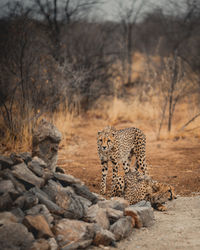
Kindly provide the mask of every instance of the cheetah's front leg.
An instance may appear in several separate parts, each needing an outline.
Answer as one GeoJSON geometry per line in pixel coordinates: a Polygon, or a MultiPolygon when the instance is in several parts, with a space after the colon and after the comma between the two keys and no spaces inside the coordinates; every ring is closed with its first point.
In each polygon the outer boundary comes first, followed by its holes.
{"type": "Polygon", "coordinates": [[[112,177],[112,186],[114,184],[115,180],[118,176],[118,172],[119,164],[116,160],[112,159],[111,158],[112,166],[112,172],[113,170],[112,177]]]}
{"type": "Polygon", "coordinates": [[[103,159],[101,160],[102,170],[102,177],[101,186],[100,193],[103,195],[105,195],[106,191],[106,184],[108,169],[108,161],[103,159]]]}

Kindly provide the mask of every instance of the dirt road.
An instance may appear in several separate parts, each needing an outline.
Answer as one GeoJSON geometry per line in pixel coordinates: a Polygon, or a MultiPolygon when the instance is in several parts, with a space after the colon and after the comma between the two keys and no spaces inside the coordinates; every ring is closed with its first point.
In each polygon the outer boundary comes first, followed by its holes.
{"type": "MultiPolygon", "coordinates": [[[[129,238],[119,243],[115,249],[125,250],[131,250],[135,249],[146,250],[173,250],[177,249],[184,250],[200,250],[200,196],[196,196],[194,197],[179,197],[175,200],[168,203],[168,210],[165,212],[159,212],[155,211],[155,221],[154,225],[148,228],[136,229],[134,231],[129,237],[129,238]]],[[[106,248],[109,249],[113,249],[115,248],[106,248]]]]}

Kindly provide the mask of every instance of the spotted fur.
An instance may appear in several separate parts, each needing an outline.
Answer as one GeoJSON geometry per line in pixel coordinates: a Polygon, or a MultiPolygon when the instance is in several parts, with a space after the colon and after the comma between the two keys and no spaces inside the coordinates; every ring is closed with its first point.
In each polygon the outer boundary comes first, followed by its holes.
{"type": "Polygon", "coordinates": [[[174,189],[171,185],[164,183],[159,182],[151,179],[149,176],[143,175],[137,171],[128,171],[124,176],[124,177],[119,176],[115,178],[115,182],[113,183],[111,196],[120,196],[129,201],[130,205],[135,204],[138,202],[143,200],[150,201],[152,206],[156,209],[161,211],[165,211],[166,207],[163,205],[166,201],[171,200],[176,198],[175,194],[174,189]]]}
{"type": "Polygon", "coordinates": [[[133,155],[135,155],[136,159],[136,170],[140,171],[144,174],[146,173],[147,169],[145,155],[146,141],[146,137],[140,129],[134,127],[117,130],[113,127],[109,126],[104,128],[102,132],[98,132],[97,142],[98,148],[98,152],[102,167],[102,172],[101,191],[100,189],[101,194],[106,194],[106,182],[108,170],[108,162],[110,161],[112,164],[113,175],[112,178],[112,184],[118,173],[119,164],[122,163],[125,173],[129,171],[130,165],[133,155]]]}

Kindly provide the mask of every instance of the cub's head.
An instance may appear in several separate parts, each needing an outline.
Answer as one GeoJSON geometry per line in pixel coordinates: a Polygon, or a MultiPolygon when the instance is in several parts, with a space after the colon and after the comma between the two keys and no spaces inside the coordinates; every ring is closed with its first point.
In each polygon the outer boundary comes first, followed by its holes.
{"type": "Polygon", "coordinates": [[[156,199],[155,202],[164,203],[169,200],[172,200],[177,198],[174,190],[174,187],[170,186],[172,185],[167,184],[163,184],[165,183],[161,184],[158,190],[157,190],[158,192],[156,197],[155,195],[156,199]]]}
{"type": "Polygon", "coordinates": [[[106,153],[113,149],[114,145],[115,137],[115,132],[116,132],[115,128],[114,128],[110,126],[103,128],[103,131],[99,131],[97,135],[97,140],[98,150],[102,152],[102,153],[106,153]]]}

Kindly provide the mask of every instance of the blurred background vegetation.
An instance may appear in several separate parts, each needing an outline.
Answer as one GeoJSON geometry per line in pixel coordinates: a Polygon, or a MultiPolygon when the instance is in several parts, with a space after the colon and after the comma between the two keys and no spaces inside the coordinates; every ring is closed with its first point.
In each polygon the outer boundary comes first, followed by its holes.
{"type": "MultiPolygon", "coordinates": [[[[10,145],[10,149],[21,148],[28,149],[31,145],[31,131],[38,119],[45,116],[52,120],[62,130],[68,130],[67,126],[73,126],[74,120],[87,114],[92,114],[92,118],[105,119],[112,125],[121,120],[127,120],[133,122],[137,120],[149,121],[158,140],[165,132],[182,131],[200,117],[200,1],[190,0],[168,0],[164,6],[145,0],[114,1],[105,7],[105,1],[91,0],[31,0],[27,1],[4,1],[1,5],[0,32],[0,140],[2,148],[10,145]],[[109,13],[109,18],[104,17],[109,13]]],[[[194,129],[199,128],[197,124],[194,129]]]]}

